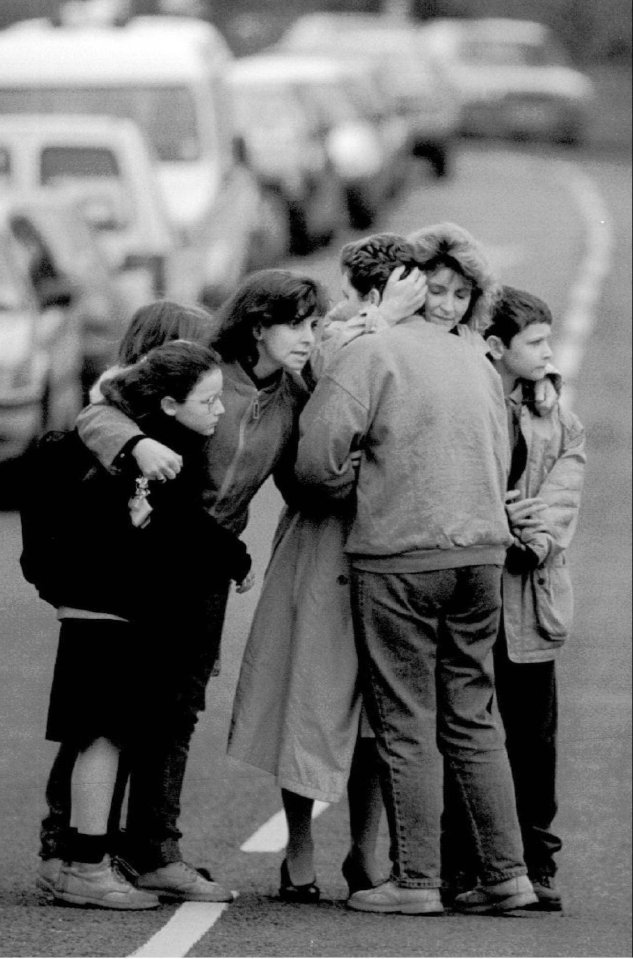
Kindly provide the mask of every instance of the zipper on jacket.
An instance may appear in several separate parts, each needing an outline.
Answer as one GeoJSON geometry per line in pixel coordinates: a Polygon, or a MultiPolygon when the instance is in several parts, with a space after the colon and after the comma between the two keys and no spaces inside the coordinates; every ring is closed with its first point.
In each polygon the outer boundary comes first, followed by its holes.
{"type": "Polygon", "coordinates": [[[260,419],[261,408],[260,404],[259,395],[258,395],[253,399],[252,410],[252,418],[256,421],[260,419]]]}

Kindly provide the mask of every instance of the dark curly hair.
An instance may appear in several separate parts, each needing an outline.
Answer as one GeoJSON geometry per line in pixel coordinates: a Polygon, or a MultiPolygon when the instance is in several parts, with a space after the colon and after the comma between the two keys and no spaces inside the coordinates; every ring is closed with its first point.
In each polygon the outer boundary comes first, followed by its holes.
{"type": "Polygon", "coordinates": [[[532,294],[504,284],[492,310],[491,321],[484,334],[485,338],[494,335],[499,337],[506,347],[510,347],[511,339],[528,326],[538,323],[544,323],[551,326],[553,321],[551,311],[544,301],[532,294]]]}
{"type": "Polygon", "coordinates": [[[212,344],[226,361],[240,360],[253,364],[257,361],[258,353],[254,332],[259,326],[268,327],[280,324],[298,324],[311,315],[317,318],[325,314],[329,306],[329,300],[325,290],[318,282],[308,276],[279,269],[267,269],[253,273],[244,280],[234,294],[220,308],[213,321],[212,344]]]}
{"type": "Polygon", "coordinates": [[[373,288],[382,294],[390,275],[396,267],[405,266],[404,276],[417,267],[412,246],[404,237],[393,233],[384,232],[371,235],[362,239],[345,244],[341,250],[339,262],[341,270],[347,274],[350,283],[362,297],[366,297],[373,288]]]}

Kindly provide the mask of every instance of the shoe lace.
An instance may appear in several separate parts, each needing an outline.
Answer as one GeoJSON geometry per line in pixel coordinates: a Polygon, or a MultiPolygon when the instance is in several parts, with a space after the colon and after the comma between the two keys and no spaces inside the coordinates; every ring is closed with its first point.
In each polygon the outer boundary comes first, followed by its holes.
{"type": "Polygon", "coordinates": [[[182,871],[187,873],[185,874],[192,879],[201,879],[207,882],[214,882],[208,870],[204,867],[200,868],[195,867],[188,862],[182,861],[180,864],[182,871]]]}
{"type": "Polygon", "coordinates": [[[124,870],[122,869],[117,859],[113,859],[111,863],[111,869],[112,875],[116,883],[127,888],[132,885],[126,875],[124,870]]]}

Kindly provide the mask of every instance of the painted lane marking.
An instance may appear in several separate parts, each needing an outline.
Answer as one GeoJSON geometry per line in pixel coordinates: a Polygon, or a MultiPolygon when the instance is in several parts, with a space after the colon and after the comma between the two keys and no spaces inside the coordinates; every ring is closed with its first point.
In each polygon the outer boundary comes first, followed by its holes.
{"type": "MultiPolygon", "coordinates": [[[[244,852],[278,852],[284,850],[288,841],[288,834],[286,820],[283,811],[279,811],[258,829],[239,849],[244,852]]],[[[314,801],[312,816],[313,820],[320,815],[331,805],[321,801],[314,801]]]]}
{"type": "Polygon", "coordinates": [[[579,372],[587,343],[596,321],[596,309],[603,282],[611,269],[611,253],[613,238],[609,211],[593,179],[572,164],[561,161],[558,165],[561,179],[574,198],[584,220],[586,229],[586,249],[581,265],[570,288],[567,306],[562,322],[562,335],[561,342],[556,351],[555,361],[565,380],[564,397],[567,404],[573,404],[574,382],[579,372]]]}
{"type": "Polygon", "coordinates": [[[225,903],[187,902],[181,905],[166,924],[140,948],[130,955],[134,957],[147,957],[147,959],[174,959],[186,956],[188,952],[217,921],[229,904],[225,903]]]}

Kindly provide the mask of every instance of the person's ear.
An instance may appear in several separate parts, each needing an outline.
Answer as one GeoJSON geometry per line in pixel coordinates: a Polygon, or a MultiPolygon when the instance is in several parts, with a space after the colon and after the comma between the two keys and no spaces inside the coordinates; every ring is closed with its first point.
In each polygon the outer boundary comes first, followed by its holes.
{"type": "Polygon", "coordinates": [[[367,295],[366,299],[371,305],[378,306],[380,303],[382,298],[380,292],[376,288],[372,288],[367,295]]]}
{"type": "Polygon", "coordinates": [[[174,416],[177,410],[178,405],[176,401],[173,397],[169,396],[164,396],[160,402],[161,408],[164,413],[169,416],[174,416]]]}
{"type": "Polygon", "coordinates": [[[253,329],[253,336],[256,341],[261,341],[263,329],[261,324],[257,324],[253,329]]]}
{"type": "Polygon", "coordinates": [[[487,351],[495,361],[501,360],[505,353],[506,348],[505,345],[500,337],[496,335],[492,335],[486,338],[487,351]]]}

